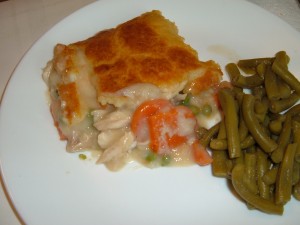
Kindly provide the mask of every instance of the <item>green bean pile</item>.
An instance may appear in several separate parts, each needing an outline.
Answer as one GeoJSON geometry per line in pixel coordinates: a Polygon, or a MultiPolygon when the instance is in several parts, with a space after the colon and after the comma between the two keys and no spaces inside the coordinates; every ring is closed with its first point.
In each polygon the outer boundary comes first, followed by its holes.
{"type": "Polygon", "coordinates": [[[214,176],[228,178],[231,182],[234,189],[245,202],[250,209],[257,209],[268,214],[283,214],[285,204],[293,197],[300,201],[300,104],[296,104],[300,98],[300,82],[288,69],[289,57],[284,51],[280,51],[274,57],[240,60],[237,64],[231,63],[225,66],[231,82],[231,87],[221,88],[218,94],[223,116],[222,121],[200,135],[201,144],[211,149],[213,158],[212,171],[214,176]]]}

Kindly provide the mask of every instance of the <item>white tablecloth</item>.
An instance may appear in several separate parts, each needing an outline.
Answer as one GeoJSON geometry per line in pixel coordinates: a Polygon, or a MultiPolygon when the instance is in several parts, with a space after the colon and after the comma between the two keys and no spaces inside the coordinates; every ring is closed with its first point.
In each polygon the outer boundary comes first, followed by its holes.
{"type": "MultiPolygon", "coordinates": [[[[36,40],[45,32],[55,24],[66,16],[85,5],[95,1],[93,0],[10,0],[6,1],[0,0],[0,97],[2,94],[6,84],[15,67],[21,58],[34,42],[36,40]]],[[[300,11],[299,2],[296,0],[247,0],[262,7],[280,17],[300,32],[300,11]]],[[[20,225],[21,223],[18,219],[5,194],[2,183],[2,187],[0,184],[0,225],[20,225]]]]}

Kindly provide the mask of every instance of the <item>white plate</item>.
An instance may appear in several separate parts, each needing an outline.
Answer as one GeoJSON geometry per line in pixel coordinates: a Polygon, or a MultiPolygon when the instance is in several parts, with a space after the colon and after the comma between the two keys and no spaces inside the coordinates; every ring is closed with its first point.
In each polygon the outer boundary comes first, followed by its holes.
{"type": "Polygon", "coordinates": [[[51,57],[54,45],[59,42],[69,43],[86,38],[101,30],[115,26],[146,11],[160,9],[166,17],[176,22],[180,32],[192,46],[197,49],[202,60],[215,59],[223,68],[225,64],[242,58],[272,56],[279,50],[286,50],[291,58],[290,69],[295,73],[300,74],[300,34],[278,18],[245,1],[226,0],[175,0],[169,1],[147,0],[102,0],[88,6],[68,17],[54,27],[35,43],[17,67],[9,83],[1,105],[0,120],[0,148],[1,170],[8,192],[17,210],[28,225],[65,225],[98,224],[109,225],[128,224],[159,225],[200,224],[204,222],[210,224],[273,224],[295,224],[300,210],[300,204],[293,200],[286,205],[284,216],[270,216],[254,210],[250,210],[231,193],[224,179],[216,178],[211,175],[210,167],[165,168],[153,169],[131,166],[117,173],[109,172],[106,168],[87,161],[79,160],[77,155],[65,153],[65,142],[60,142],[49,112],[46,96],[46,87],[41,78],[42,69],[51,57]]]}

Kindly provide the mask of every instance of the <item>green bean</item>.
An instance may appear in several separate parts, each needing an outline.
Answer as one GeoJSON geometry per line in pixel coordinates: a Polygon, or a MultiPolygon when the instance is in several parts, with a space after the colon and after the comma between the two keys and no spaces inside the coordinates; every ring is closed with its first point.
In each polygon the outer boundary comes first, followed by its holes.
{"type": "Polygon", "coordinates": [[[215,138],[217,139],[211,139],[210,144],[210,148],[214,150],[227,150],[228,146],[227,141],[226,139],[221,139],[215,138]]]}
{"type": "Polygon", "coordinates": [[[285,121],[283,125],[282,131],[279,137],[278,142],[278,147],[272,152],[271,157],[272,161],[276,163],[277,163],[281,162],[284,154],[284,150],[285,150],[290,141],[291,134],[292,128],[292,121],[290,116],[287,116],[285,121]]]}
{"type": "Polygon", "coordinates": [[[265,115],[267,113],[268,109],[268,102],[269,102],[267,98],[261,98],[263,99],[256,100],[254,104],[254,110],[256,114],[263,114],[265,115]]]}
{"type": "Polygon", "coordinates": [[[298,79],[284,66],[279,62],[277,57],[276,57],[273,64],[272,65],[272,70],[280,77],[293,89],[300,95],[300,83],[298,79]]]}
{"type": "Polygon", "coordinates": [[[271,100],[270,103],[270,111],[274,113],[279,113],[285,110],[286,110],[294,105],[300,99],[300,95],[296,93],[292,93],[289,97],[284,99],[278,100],[271,100]]]}
{"type": "Polygon", "coordinates": [[[265,95],[266,97],[266,92],[264,87],[262,86],[258,86],[256,87],[252,88],[254,89],[250,89],[252,90],[252,94],[254,95],[256,99],[262,99],[265,95]]]}
{"type": "Polygon", "coordinates": [[[240,95],[240,94],[243,95],[244,93],[243,92],[243,88],[239,87],[233,86],[232,90],[235,96],[240,95]]]}
{"type": "Polygon", "coordinates": [[[238,87],[247,88],[251,88],[262,85],[264,83],[264,79],[260,76],[257,74],[256,74],[249,76],[242,76],[237,66],[233,63],[230,63],[226,65],[226,71],[227,71],[233,85],[238,87]]]}
{"type": "Polygon", "coordinates": [[[232,173],[232,183],[234,188],[239,195],[247,202],[256,208],[266,213],[273,214],[277,214],[282,215],[283,213],[283,206],[281,205],[277,205],[273,202],[269,200],[263,198],[255,194],[251,193],[245,184],[243,180],[244,174],[244,165],[240,164],[238,164],[233,168],[232,173]]]}
{"type": "Polygon", "coordinates": [[[296,121],[300,123],[300,114],[293,116],[293,121],[296,121]]]}
{"type": "Polygon", "coordinates": [[[294,185],[299,182],[300,178],[300,163],[299,163],[296,161],[294,161],[294,163],[292,175],[292,185],[294,185]]]}
{"type": "Polygon", "coordinates": [[[240,72],[237,66],[235,65],[237,64],[231,63],[230,63],[226,65],[225,68],[230,78],[230,81],[233,82],[233,84],[237,81],[240,75],[240,72]]]}
{"type": "MultiPolygon", "coordinates": [[[[227,150],[228,148],[228,144],[226,139],[221,139],[215,138],[217,139],[211,139],[210,144],[210,148],[214,150],[227,150]]],[[[249,135],[241,142],[240,146],[242,150],[243,149],[249,148],[249,147],[254,145],[255,143],[255,142],[254,138],[250,135],[249,135]]]]}
{"type": "Polygon", "coordinates": [[[278,79],[278,86],[280,94],[280,97],[283,98],[287,98],[291,95],[292,91],[289,85],[283,81],[279,76],[278,79]]]}
{"type": "Polygon", "coordinates": [[[245,94],[243,102],[242,110],[245,122],[250,132],[255,140],[259,145],[265,152],[270,152],[274,151],[277,147],[277,143],[268,136],[265,130],[259,123],[256,117],[255,118],[254,107],[254,98],[253,96],[249,94],[245,94]]]}
{"type": "Polygon", "coordinates": [[[262,126],[266,128],[266,131],[270,137],[271,133],[269,129],[267,129],[269,126],[270,120],[270,118],[267,112],[264,119],[262,122],[262,126]]]}
{"type": "Polygon", "coordinates": [[[255,101],[254,106],[254,111],[256,114],[257,119],[258,117],[259,122],[263,122],[264,121],[268,111],[269,107],[269,100],[267,98],[263,98],[260,100],[255,101]]]}
{"type": "Polygon", "coordinates": [[[258,65],[263,63],[264,64],[268,65],[272,64],[272,63],[274,59],[275,58],[255,58],[253,59],[247,59],[239,60],[237,64],[238,64],[239,67],[256,68],[258,65]]]}
{"type": "Polygon", "coordinates": [[[207,129],[203,127],[199,127],[196,131],[197,136],[200,141],[207,133],[209,131],[207,129]]]}
{"type": "Polygon", "coordinates": [[[208,130],[207,131],[202,137],[200,140],[200,141],[202,145],[202,146],[206,148],[208,146],[210,141],[218,132],[220,124],[218,123],[212,127],[208,130]]]}
{"type": "Polygon", "coordinates": [[[288,55],[287,55],[285,51],[280,51],[276,53],[275,56],[276,58],[274,59],[278,60],[276,61],[286,68],[288,67],[288,64],[290,59],[288,55]]]}
{"type": "Polygon", "coordinates": [[[229,157],[231,158],[235,158],[240,156],[241,152],[239,136],[238,131],[238,114],[236,110],[235,101],[233,97],[232,93],[229,89],[225,88],[227,89],[221,89],[219,92],[219,99],[224,113],[224,117],[227,136],[228,147],[229,157]]]}
{"type": "Polygon", "coordinates": [[[257,155],[257,183],[260,196],[265,199],[269,199],[271,198],[270,193],[270,186],[266,184],[263,180],[263,177],[264,175],[268,170],[270,166],[270,162],[268,159],[268,155],[259,148],[258,148],[256,153],[257,155]]]}
{"type": "Polygon", "coordinates": [[[282,129],[282,124],[285,119],[285,116],[280,116],[280,117],[274,120],[270,121],[269,126],[270,131],[274,134],[277,135],[279,135],[281,133],[282,129]]]}
{"type": "Polygon", "coordinates": [[[252,146],[254,146],[255,142],[254,138],[250,135],[248,135],[241,143],[241,148],[244,149],[248,148],[252,146]]]}
{"type": "Polygon", "coordinates": [[[293,193],[292,193],[295,199],[298,199],[296,200],[300,201],[300,182],[297,183],[297,184],[293,186],[293,193]]]}
{"type": "Polygon", "coordinates": [[[258,74],[262,77],[266,76],[265,75],[266,70],[267,66],[265,63],[259,63],[261,64],[257,65],[256,70],[258,74]]]}
{"type": "Polygon", "coordinates": [[[299,163],[300,163],[300,122],[293,120],[292,123],[293,138],[293,142],[298,144],[298,145],[295,155],[295,161],[299,163]]]}
{"type": "Polygon", "coordinates": [[[270,66],[268,66],[267,69],[265,76],[264,82],[266,93],[269,99],[272,100],[278,100],[280,99],[280,95],[277,78],[276,74],[273,72],[270,66]]]}
{"type": "Polygon", "coordinates": [[[256,153],[257,151],[257,146],[253,145],[249,146],[248,148],[244,149],[245,151],[243,152],[248,153],[256,153]]]}
{"type": "Polygon", "coordinates": [[[277,173],[278,175],[278,169],[279,169],[278,165],[274,166],[273,165],[272,169],[268,170],[264,175],[263,177],[263,181],[268,185],[271,185],[276,183],[277,173]]]}
{"type": "Polygon", "coordinates": [[[285,152],[284,157],[281,164],[280,165],[279,169],[276,183],[275,196],[275,203],[279,205],[282,205],[286,203],[290,200],[292,192],[292,170],[294,162],[294,157],[297,146],[297,144],[289,144],[286,149],[285,152]]]}
{"type": "Polygon", "coordinates": [[[212,171],[213,175],[219,177],[223,177],[227,178],[229,176],[229,172],[232,165],[231,165],[232,163],[230,159],[229,161],[228,155],[226,151],[212,151],[213,162],[212,163],[212,171]]]}
{"type": "Polygon", "coordinates": [[[248,133],[248,129],[242,115],[242,113],[240,113],[239,121],[239,125],[238,130],[239,128],[239,134],[240,140],[242,143],[247,136],[249,132],[248,133]]]}
{"type": "Polygon", "coordinates": [[[256,163],[257,165],[256,154],[254,153],[248,153],[246,152],[245,154],[244,179],[245,184],[251,193],[257,194],[258,192],[258,187],[256,181],[256,167],[257,169],[256,163]]]}
{"type": "Polygon", "coordinates": [[[245,163],[245,156],[244,158],[245,154],[244,155],[245,151],[242,151],[240,157],[232,159],[233,163],[233,167],[239,164],[240,164],[244,165],[245,163]]]}
{"type": "Polygon", "coordinates": [[[220,139],[226,139],[227,137],[225,123],[225,122],[222,118],[222,122],[221,120],[219,130],[217,138],[220,139]]]}
{"type": "Polygon", "coordinates": [[[296,104],[298,105],[295,105],[289,109],[289,110],[284,113],[286,115],[290,115],[292,117],[298,114],[300,114],[300,104],[296,104]]]}

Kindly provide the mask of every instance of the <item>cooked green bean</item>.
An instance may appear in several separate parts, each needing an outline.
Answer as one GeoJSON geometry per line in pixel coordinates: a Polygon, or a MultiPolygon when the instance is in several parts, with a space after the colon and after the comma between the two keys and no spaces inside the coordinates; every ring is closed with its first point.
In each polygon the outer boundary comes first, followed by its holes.
{"type": "Polygon", "coordinates": [[[269,107],[269,100],[267,98],[263,98],[260,100],[256,100],[254,104],[254,111],[256,114],[256,116],[259,121],[259,122],[263,122],[265,120],[269,107]]]}
{"type": "Polygon", "coordinates": [[[228,155],[226,151],[212,151],[213,162],[212,163],[212,171],[213,175],[219,177],[223,177],[227,178],[229,176],[229,172],[231,167],[232,162],[233,161],[229,160],[228,155]]]}
{"type": "Polygon", "coordinates": [[[259,63],[261,64],[257,65],[256,70],[258,74],[262,77],[264,77],[266,72],[267,65],[264,63],[259,63]]]}
{"type": "Polygon", "coordinates": [[[290,58],[289,57],[286,53],[285,51],[280,51],[276,53],[275,58],[277,61],[279,63],[286,68],[287,68],[290,58]]]}
{"type": "Polygon", "coordinates": [[[208,130],[207,131],[204,135],[203,133],[202,139],[201,137],[200,141],[202,145],[202,146],[206,148],[209,145],[210,141],[218,132],[220,124],[219,123],[215,125],[208,130]]]}
{"type": "Polygon", "coordinates": [[[300,122],[300,114],[293,116],[293,120],[299,122],[300,122]]]}
{"type": "Polygon", "coordinates": [[[237,64],[231,63],[230,63],[226,65],[225,68],[230,78],[230,81],[234,84],[238,79],[240,75],[240,72],[237,66],[235,65],[237,64]]]}
{"type": "Polygon", "coordinates": [[[258,209],[264,212],[282,215],[284,206],[290,199],[292,195],[300,201],[300,104],[298,104],[300,97],[300,81],[288,70],[289,57],[285,51],[279,51],[274,58],[263,58],[240,60],[238,64],[230,63],[225,67],[234,88],[224,88],[219,90],[219,99],[223,112],[223,117],[216,135],[211,136],[209,145],[212,150],[213,164],[212,162],[213,175],[231,179],[234,189],[245,201],[249,209],[258,209]],[[239,154],[232,150],[232,146],[237,147],[239,154]],[[252,75],[242,75],[241,71],[252,75]]]}
{"type": "Polygon", "coordinates": [[[270,111],[274,113],[279,113],[285,110],[286,110],[294,105],[300,99],[300,95],[294,92],[287,98],[286,98],[279,100],[271,100],[270,103],[270,111]]]}
{"type": "Polygon", "coordinates": [[[278,86],[280,94],[280,97],[283,98],[287,98],[291,95],[292,91],[289,85],[283,81],[279,76],[278,79],[278,86]]]}
{"type": "Polygon", "coordinates": [[[274,166],[273,165],[272,169],[268,170],[264,175],[263,177],[263,181],[268,185],[271,185],[276,183],[276,181],[278,170],[279,169],[278,165],[274,166]]]}
{"type": "Polygon", "coordinates": [[[238,127],[238,115],[235,104],[235,101],[232,94],[231,90],[227,88],[226,88],[219,90],[219,99],[224,113],[224,117],[227,136],[228,147],[229,157],[231,158],[235,158],[240,156],[241,152],[240,142],[239,138],[238,127]]]}
{"type": "Polygon", "coordinates": [[[259,100],[257,100],[255,101],[254,106],[254,110],[256,114],[266,114],[268,110],[268,102],[269,102],[267,98],[263,98],[259,100]]]}
{"type": "Polygon", "coordinates": [[[276,135],[279,135],[281,133],[282,129],[282,125],[284,120],[285,120],[285,116],[279,116],[277,119],[271,120],[269,124],[269,128],[272,133],[276,135]]]}
{"type": "Polygon", "coordinates": [[[290,116],[287,116],[284,122],[283,126],[282,131],[278,139],[278,147],[272,152],[271,157],[272,161],[276,163],[277,163],[281,162],[286,148],[289,143],[291,138],[292,126],[292,121],[290,116]]]}
{"type": "Polygon", "coordinates": [[[240,113],[239,121],[239,125],[238,130],[239,128],[239,134],[240,140],[242,143],[247,136],[249,132],[248,133],[248,129],[242,115],[242,113],[240,113]]]}
{"type": "Polygon", "coordinates": [[[300,122],[293,120],[292,123],[293,138],[293,142],[298,144],[295,155],[295,161],[299,163],[300,163],[300,122]]]}
{"type": "Polygon", "coordinates": [[[208,130],[207,129],[203,127],[199,127],[196,132],[197,134],[198,139],[200,140],[207,134],[208,130]]]}
{"type": "MultiPolygon", "coordinates": [[[[210,144],[210,148],[214,150],[227,150],[228,148],[228,144],[226,139],[222,139],[214,138],[216,139],[211,139],[210,144]]],[[[254,145],[255,143],[255,142],[254,138],[250,135],[249,135],[241,142],[240,146],[242,150],[243,149],[249,148],[249,147],[254,145]]]]}
{"type": "Polygon", "coordinates": [[[232,173],[232,183],[234,188],[239,195],[247,202],[251,205],[260,210],[266,213],[273,214],[279,214],[279,215],[283,214],[283,206],[281,205],[277,205],[273,202],[269,200],[263,198],[258,195],[251,193],[245,184],[243,180],[244,178],[244,165],[240,164],[238,164],[233,168],[232,173]]]}
{"type": "Polygon", "coordinates": [[[233,166],[240,164],[244,165],[245,161],[245,157],[243,156],[245,156],[244,151],[242,151],[240,157],[232,159],[233,163],[233,166]]]}
{"type": "Polygon", "coordinates": [[[256,99],[262,99],[265,95],[266,97],[266,92],[264,87],[263,86],[260,86],[256,87],[252,88],[254,89],[250,89],[252,90],[252,94],[254,95],[256,99]]]}
{"type": "Polygon", "coordinates": [[[256,171],[257,165],[256,154],[254,153],[250,153],[246,152],[245,154],[244,175],[244,180],[245,184],[251,193],[256,194],[258,193],[258,187],[256,181],[256,171]]]}
{"type": "Polygon", "coordinates": [[[280,95],[278,83],[277,77],[275,73],[272,70],[270,66],[268,66],[265,75],[264,84],[266,92],[267,95],[270,100],[278,100],[280,99],[280,95]]]}
{"type": "Polygon", "coordinates": [[[241,148],[244,149],[248,148],[252,146],[254,146],[255,142],[254,138],[250,135],[248,135],[241,143],[241,148]]]}
{"type": "Polygon", "coordinates": [[[253,59],[247,59],[239,60],[237,64],[240,68],[241,67],[256,68],[258,65],[262,63],[268,65],[272,64],[273,60],[275,59],[273,58],[255,58],[253,59]]]}
{"type": "Polygon", "coordinates": [[[300,178],[300,163],[299,163],[296,161],[294,161],[294,163],[292,175],[292,185],[294,185],[299,182],[300,178]]]}
{"type": "Polygon", "coordinates": [[[297,184],[293,186],[293,194],[294,198],[300,201],[300,182],[297,183],[297,184]]]}
{"type": "Polygon", "coordinates": [[[285,112],[285,115],[289,115],[293,117],[294,116],[298,114],[300,114],[300,104],[296,104],[298,105],[295,105],[289,109],[289,110],[285,112]]]}
{"type": "Polygon", "coordinates": [[[279,167],[277,179],[276,183],[275,196],[275,203],[279,205],[285,204],[286,203],[290,200],[292,192],[292,175],[294,160],[294,156],[296,151],[297,145],[298,144],[289,144],[286,149],[285,152],[282,162],[279,167]]]}
{"type": "Polygon", "coordinates": [[[253,96],[249,94],[245,94],[243,101],[242,110],[245,122],[250,132],[255,140],[259,145],[265,152],[270,152],[274,151],[277,147],[277,143],[269,137],[265,130],[259,123],[255,115],[254,110],[254,100],[255,100],[254,96],[253,96]]]}
{"type": "Polygon", "coordinates": [[[231,81],[234,86],[245,88],[251,88],[262,85],[264,82],[264,80],[260,75],[256,74],[248,76],[242,76],[237,66],[233,63],[230,63],[226,65],[226,70],[228,74],[230,77],[231,81]]]}
{"type": "Polygon", "coordinates": [[[264,175],[268,170],[270,166],[270,161],[268,160],[268,156],[264,151],[259,148],[258,148],[256,153],[257,155],[257,182],[259,193],[260,196],[265,199],[270,199],[270,186],[266,184],[263,180],[263,177],[264,175]]]}
{"type": "Polygon", "coordinates": [[[284,66],[279,62],[277,58],[275,58],[274,62],[272,65],[272,70],[280,77],[293,89],[300,95],[300,81],[284,66]]]}
{"type": "Polygon", "coordinates": [[[228,146],[227,141],[226,139],[221,139],[215,138],[217,139],[211,139],[210,144],[210,148],[214,150],[227,150],[228,146]]]}

